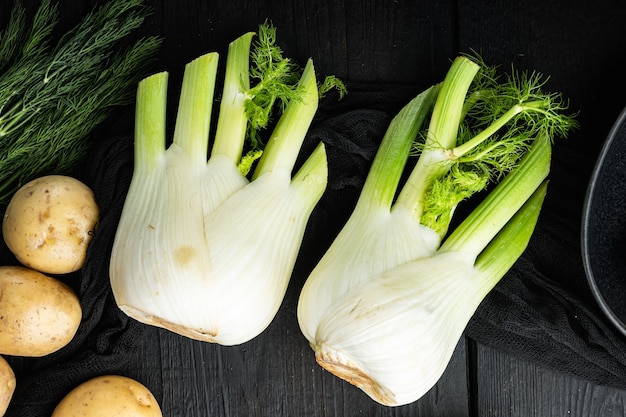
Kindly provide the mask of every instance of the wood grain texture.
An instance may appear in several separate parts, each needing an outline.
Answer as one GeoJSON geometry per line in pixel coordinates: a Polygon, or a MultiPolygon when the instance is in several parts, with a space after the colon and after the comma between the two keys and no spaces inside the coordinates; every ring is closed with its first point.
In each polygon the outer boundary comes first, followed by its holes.
{"type": "Polygon", "coordinates": [[[507,415],[512,417],[519,416],[529,417],[550,416],[596,416],[611,417],[624,416],[626,412],[626,391],[613,389],[593,384],[575,377],[550,371],[527,361],[507,355],[484,346],[478,346],[476,363],[479,370],[476,388],[480,394],[476,400],[476,415],[484,417],[507,415]]]}
{"type": "Polygon", "coordinates": [[[244,32],[257,30],[259,24],[268,19],[277,27],[282,46],[286,53],[302,62],[311,57],[321,74],[331,74],[352,81],[409,83],[432,82],[446,69],[448,57],[453,53],[455,39],[450,5],[444,2],[423,4],[407,0],[388,2],[384,1],[362,2],[353,0],[334,2],[314,0],[302,3],[295,1],[244,1],[222,2],[216,7],[207,7],[210,2],[180,1],[175,2],[153,0],[146,2],[154,6],[155,12],[143,29],[144,32],[157,32],[167,38],[162,55],[162,66],[175,70],[171,57],[183,62],[209,50],[224,51],[227,43],[244,32]],[[429,48],[435,42],[439,48],[429,48]]]}

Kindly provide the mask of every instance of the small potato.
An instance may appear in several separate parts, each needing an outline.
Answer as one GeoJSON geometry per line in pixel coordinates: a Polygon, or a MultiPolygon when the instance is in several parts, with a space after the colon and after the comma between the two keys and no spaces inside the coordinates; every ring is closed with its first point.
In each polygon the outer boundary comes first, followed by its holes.
{"type": "Polygon", "coordinates": [[[143,385],[134,379],[117,375],[105,375],[88,380],[75,388],[61,400],[50,417],[163,417],[159,404],[151,392],[143,385]]]}
{"type": "Polygon", "coordinates": [[[10,366],[4,358],[0,357],[0,417],[4,415],[8,407],[16,387],[16,380],[14,372],[10,366]]]}
{"type": "Polygon", "coordinates": [[[20,266],[0,266],[0,354],[16,356],[39,357],[55,352],[65,346],[73,339],[80,324],[82,316],[82,311],[78,297],[69,287],[60,281],[36,271],[20,266]]]}
{"type": "Polygon", "coordinates": [[[73,272],[81,268],[85,260],[87,248],[97,225],[99,217],[99,209],[92,191],[89,187],[75,178],[59,175],[51,175],[38,178],[27,183],[18,190],[9,202],[4,216],[2,228],[3,236],[7,246],[15,256],[19,262],[28,267],[48,274],[63,274],[73,272]]]}

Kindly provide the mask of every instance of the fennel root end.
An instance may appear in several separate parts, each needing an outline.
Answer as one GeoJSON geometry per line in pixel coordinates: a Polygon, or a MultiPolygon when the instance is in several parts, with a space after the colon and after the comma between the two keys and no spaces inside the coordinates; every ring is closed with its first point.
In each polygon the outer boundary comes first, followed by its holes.
{"type": "Polygon", "coordinates": [[[397,405],[396,397],[393,392],[382,386],[374,379],[369,375],[367,371],[340,352],[335,350],[324,344],[313,346],[316,362],[324,369],[338,377],[363,390],[366,394],[379,403],[386,406],[393,406],[397,405]]]}
{"type": "Polygon", "coordinates": [[[128,316],[144,324],[162,328],[175,333],[195,340],[213,343],[218,343],[217,339],[218,333],[217,331],[212,331],[190,328],[181,324],[169,321],[161,317],[146,313],[146,312],[128,305],[119,305],[118,307],[128,316]]]}

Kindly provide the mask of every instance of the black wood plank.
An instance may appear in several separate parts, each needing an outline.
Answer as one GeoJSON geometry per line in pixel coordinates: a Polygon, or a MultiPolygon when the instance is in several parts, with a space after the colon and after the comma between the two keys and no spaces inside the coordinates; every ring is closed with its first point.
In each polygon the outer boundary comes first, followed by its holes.
{"type": "Polygon", "coordinates": [[[533,363],[484,346],[478,346],[477,366],[480,370],[476,388],[479,394],[476,398],[476,407],[477,415],[485,417],[506,415],[512,417],[583,416],[619,417],[626,415],[626,391],[609,388],[551,370],[533,363]]]}
{"type": "Polygon", "coordinates": [[[291,1],[246,1],[200,2],[189,0],[173,2],[158,0],[151,0],[146,3],[153,5],[155,14],[144,28],[144,32],[155,32],[166,36],[161,65],[175,71],[177,65],[209,50],[224,51],[228,42],[246,31],[255,31],[265,19],[271,20],[278,30],[278,36],[285,52],[303,62],[310,56],[321,74],[333,74],[343,79],[354,81],[406,83],[426,84],[439,79],[446,68],[454,45],[452,11],[448,2],[425,3],[404,1],[393,2],[381,1],[362,2],[353,0],[337,1],[314,0],[305,2],[291,1]]]}

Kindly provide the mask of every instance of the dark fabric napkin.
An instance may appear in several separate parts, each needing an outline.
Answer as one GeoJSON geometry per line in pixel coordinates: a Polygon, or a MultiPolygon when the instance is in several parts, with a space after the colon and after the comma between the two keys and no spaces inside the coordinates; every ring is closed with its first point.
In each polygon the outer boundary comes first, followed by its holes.
{"type": "MultiPolygon", "coordinates": [[[[626,388],[626,341],[606,321],[584,289],[584,274],[579,251],[579,224],[572,219],[564,221],[557,213],[558,205],[552,204],[545,207],[528,250],[485,300],[468,325],[466,335],[472,340],[555,370],[601,384],[626,388]]],[[[47,357],[34,359],[7,358],[16,370],[18,382],[13,401],[7,413],[8,417],[38,417],[49,416],[57,402],[76,385],[92,377],[107,373],[121,373],[134,352],[135,342],[145,327],[128,318],[117,309],[111,294],[108,277],[108,262],[116,228],[132,173],[132,117],[125,113],[104,138],[98,140],[77,175],[95,191],[101,210],[100,226],[89,248],[86,264],[80,273],[63,278],[79,292],[84,311],[84,318],[76,338],[64,349],[47,357]]],[[[352,210],[380,141],[393,115],[420,90],[411,86],[350,84],[348,97],[340,101],[331,96],[323,102],[303,147],[306,156],[320,140],[325,143],[329,162],[329,186],[311,217],[301,252],[308,255],[298,259],[298,271],[306,271],[312,268],[339,230],[352,210]]],[[[566,168],[554,165],[553,171],[566,168]]]]}

